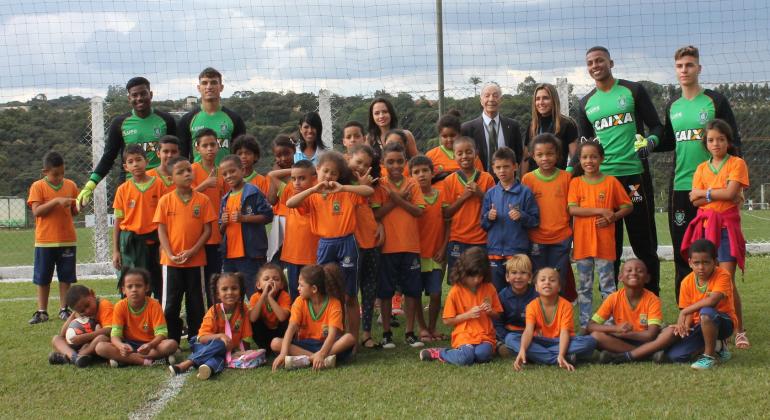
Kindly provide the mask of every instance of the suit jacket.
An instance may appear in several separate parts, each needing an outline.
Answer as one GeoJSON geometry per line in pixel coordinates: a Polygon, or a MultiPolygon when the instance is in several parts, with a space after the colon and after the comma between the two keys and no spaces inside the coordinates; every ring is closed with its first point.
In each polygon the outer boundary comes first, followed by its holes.
{"type": "MultiPolygon", "coordinates": [[[[474,119],[463,123],[461,127],[461,134],[474,139],[479,156],[486,171],[490,157],[488,155],[487,148],[486,131],[482,115],[474,119]]],[[[520,128],[517,122],[512,119],[500,115],[500,124],[506,146],[510,148],[515,152],[517,160],[517,164],[521,164],[523,151],[523,145],[520,128]]]]}

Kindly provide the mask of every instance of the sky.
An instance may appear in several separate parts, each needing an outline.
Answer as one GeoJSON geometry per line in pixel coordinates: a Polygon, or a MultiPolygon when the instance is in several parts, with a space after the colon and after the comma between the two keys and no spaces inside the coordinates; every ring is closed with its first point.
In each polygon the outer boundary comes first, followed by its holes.
{"type": "MultiPolygon", "coordinates": [[[[151,80],[156,98],[175,99],[196,94],[197,73],[212,65],[224,74],[225,97],[239,90],[314,92],[324,88],[341,95],[370,95],[378,90],[436,97],[437,82],[436,33],[436,2],[432,0],[393,0],[384,2],[299,0],[289,2],[234,0],[211,1],[115,0],[103,1],[75,0],[10,2],[0,9],[0,70],[5,76],[0,101],[27,100],[41,92],[51,98],[65,95],[104,96],[109,85],[122,85],[130,78],[141,74],[151,80]]],[[[737,0],[597,1],[593,0],[527,1],[477,1],[443,1],[444,59],[447,96],[472,96],[471,77],[497,82],[510,92],[529,74],[539,81],[554,82],[556,77],[566,77],[581,93],[592,86],[583,62],[586,48],[602,44],[612,51],[616,78],[675,83],[672,56],[677,47],[692,44],[701,48],[702,81],[713,84],[729,82],[765,82],[770,80],[770,7],[765,0],[737,0]]]]}

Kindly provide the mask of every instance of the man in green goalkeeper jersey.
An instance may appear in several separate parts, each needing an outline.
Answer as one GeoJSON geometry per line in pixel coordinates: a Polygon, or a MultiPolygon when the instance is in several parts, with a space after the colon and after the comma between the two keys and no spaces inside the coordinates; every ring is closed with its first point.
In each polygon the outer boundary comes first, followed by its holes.
{"type": "MultiPolygon", "coordinates": [[[[158,140],[166,134],[175,135],[176,131],[176,123],[170,114],[152,108],[153,93],[150,88],[150,83],[145,77],[134,77],[127,82],[126,87],[128,100],[132,110],[115,118],[111,123],[108,132],[103,154],[77,199],[78,207],[87,204],[90,200],[97,185],[111,170],[115,160],[123,151],[126,145],[133,144],[140,144],[146,152],[148,162],[147,170],[159,166],[160,160],[157,154],[158,148],[158,140]]],[[[126,174],[122,169],[121,180],[126,174]]]]}
{"type": "Polygon", "coordinates": [[[197,162],[201,158],[192,146],[192,140],[197,132],[204,128],[213,129],[217,134],[217,139],[219,143],[219,150],[214,162],[218,165],[222,157],[230,154],[229,148],[232,141],[240,135],[245,133],[245,124],[239,115],[221,104],[221,93],[224,87],[221,73],[215,69],[208,67],[199,74],[199,83],[197,88],[201,96],[201,102],[200,106],[189,112],[180,119],[177,130],[180,141],[180,156],[191,157],[197,162]]]}
{"type": "Polygon", "coordinates": [[[616,223],[616,250],[615,279],[618,273],[623,241],[623,222],[629,233],[629,240],[635,255],[645,263],[651,277],[646,287],[655,293],[659,293],[660,264],[657,254],[657,239],[654,216],[654,197],[647,156],[654,149],[663,133],[663,127],[645,88],[639,83],[613,78],[612,71],[614,64],[607,49],[603,47],[593,47],[586,52],[586,63],[589,74],[595,81],[596,87],[580,100],[578,123],[580,135],[587,138],[595,137],[600,141],[605,151],[605,159],[600,169],[603,173],[616,177],[625,188],[633,204],[633,212],[616,223]],[[650,130],[645,138],[645,126],[650,130]]]}

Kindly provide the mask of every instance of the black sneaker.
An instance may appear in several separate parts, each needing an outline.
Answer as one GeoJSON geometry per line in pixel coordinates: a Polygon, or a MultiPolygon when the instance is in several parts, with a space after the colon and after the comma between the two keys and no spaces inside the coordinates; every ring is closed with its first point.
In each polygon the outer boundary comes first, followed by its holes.
{"type": "Polygon", "coordinates": [[[577,364],[577,358],[576,354],[572,353],[568,353],[565,358],[567,362],[574,366],[577,364]]]}
{"type": "Polygon", "coordinates": [[[652,355],[652,360],[654,363],[661,364],[668,362],[668,358],[667,358],[664,350],[659,350],[652,355]]]}
{"type": "Polygon", "coordinates": [[[414,348],[424,347],[424,343],[417,338],[414,333],[415,332],[409,332],[405,334],[405,343],[414,348]]]}
{"type": "Polygon", "coordinates": [[[68,364],[70,362],[68,358],[63,354],[58,352],[51,352],[48,358],[49,364],[54,365],[68,364]]]}
{"type": "Polygon", "coordinates": [[[381,342],[382,348],[387,349],[392,349],[396,347],[396,346],[393,340],[392,333],[392,332],[388,331],[390,332],[383,332],[383,337],[381,342]]]}
{"type": "Polygon", "coordinates": [[[400,327],[400,323],[397,318],[396,316],[392,316],[391,319],[390,324],[391,328],[396,328],[400,327]]]}
{"type": "Polygon", "coordinates": [[[47,312],[43,310],[39,310],[34,313],[32,318],[27,322],[32,325],[44,322],[46,322],[49,320],[49,316],[47,312]]]}
{"type": "Polygon", "coordinates": [[[67,308],[60,308],[60,310],[58,314],[59,319],[63,320],[67,320],[71,314],[71,311],[67,308]]]}
{"type": "Polygon", "coordinates": [[[74,363],[77,367],[82,368],[84,368],[90,365],[92,361],[92,356],[88,355],[82,355],[78,356],[74,363]]]}

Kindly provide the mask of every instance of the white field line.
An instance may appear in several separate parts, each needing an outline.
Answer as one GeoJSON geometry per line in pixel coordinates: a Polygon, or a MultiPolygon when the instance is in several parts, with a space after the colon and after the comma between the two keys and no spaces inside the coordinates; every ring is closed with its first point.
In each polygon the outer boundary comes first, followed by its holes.
{"type": "MultiPolygon", "coordinates": [[[[35,297],[16,297],[12,298],[0,298],[0,303],[14,302],[29,301],[35,301],[38,299],[35,297]]],[[[109,295],[99,295],[100,297],[111,298],[117,298],[121,296],[117,294],[111,294],[109,295]]]]}
{"type": "Polygon", "coordinates": [[[131,420],[139,420],[155,418],[174,397],[180,392],[189,373],[185,373],[180,375],[174,375],[167,380],[164,386],[138,409],[127,416],[131,420]]]}

